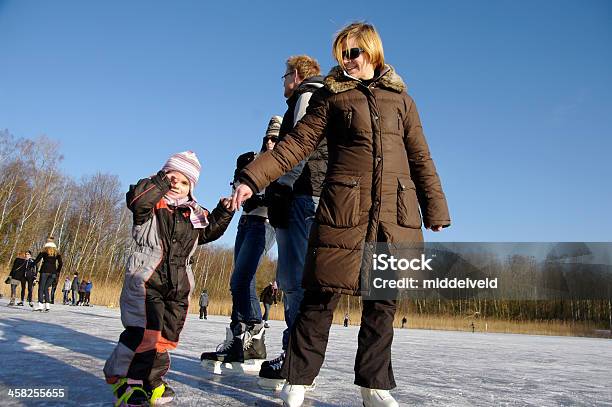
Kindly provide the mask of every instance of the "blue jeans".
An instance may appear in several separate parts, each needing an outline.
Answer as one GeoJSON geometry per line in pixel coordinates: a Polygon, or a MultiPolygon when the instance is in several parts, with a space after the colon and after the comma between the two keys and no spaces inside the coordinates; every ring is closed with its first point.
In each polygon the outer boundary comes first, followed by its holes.
{"type": "Polygon", "coordinates": [[[43,303],[50,303],[50,296],[49,291],[53,283],[56,278],[55,274],[49,273],[41,273],[40,276],[39,281],[38,298],[38,302],[43,303]]]}
{"type": "Polygon", "coordinates": [[[233,305],[231,318],[232,326],[238,323],[261,323],[262,318],[259,300],[256,291],[256,280],[255,275],[262,256],[271,248],[274,242],[274,230],[263,217],[244,215],[240,217],[234,250],[234,267],[230,282],[230,287],[233,305]]]}
{"type": "Polygon", "coordinates": [[[279,287],[284,293],[283,299],[285,319],[287,327],[283,333],[283,350],[287,349],[290,331],[297,316],[304,293],[302,286],[302,277],[308,245],[308,239],[310,231],[319,202],[319,197],[300,195],[296,195],[292,202],[289,217],[289,227],[285,229],[276,229],[276,234],[278,250],[277,281],[279,287]]]}
{"type": "Polygon", "coordinates": [[[264,303],[264,311],[263,320],[266,321],[269,319],[269,312],[272,304],[268,304],[264,303]]]}

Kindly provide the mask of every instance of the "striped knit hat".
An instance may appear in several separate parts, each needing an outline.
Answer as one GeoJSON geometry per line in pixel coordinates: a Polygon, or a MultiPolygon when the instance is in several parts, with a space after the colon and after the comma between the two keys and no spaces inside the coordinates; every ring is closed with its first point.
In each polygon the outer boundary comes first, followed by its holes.
{"type": "Polygon", "coordinates": [[[276,116],[272,116],[269,122],[268,126],[266,130],[266,136],[263,138],[272,137],[278,137],[282,122],[283,117],[279,116],[275,115],[276,116]]]}
{"type": "Polygon", "coordinates": [[[193,196],[193,189],[198,181],[201,169],[201,165],[195,153],[191,151],[184,151],[186,152],[177,153],[171,156],[167,161],[162,168],[163,172],[177,171],[181,172],[190,182],[191,186],[190,191],[193,199],[196,200],[193,196]]]}

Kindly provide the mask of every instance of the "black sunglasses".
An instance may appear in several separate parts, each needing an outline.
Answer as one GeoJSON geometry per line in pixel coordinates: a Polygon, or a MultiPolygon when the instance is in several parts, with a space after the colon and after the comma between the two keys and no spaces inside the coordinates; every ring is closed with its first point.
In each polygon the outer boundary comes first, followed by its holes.
{"type": "Polygon", "coordinates": [[[270,137],[264,137],[264,141],[267,142],[267,141],[271,141],[275,143],[278,142],[278,137],[274,136],[270,137]]]}
{"type": "Polygon", "coordinates": [[[358,58],[360,54],[365,52],[365,50],[361,48],[352,48],[350,49],[342,52],[343,59],[347,59],[352,60],[358,58]]]}
{"type": "Polygon", "coordinates": [[[295,73],[295,69],[294,71],[288,72],[284,74],[281,78],[284,80],[286,77],[295,73]]]}

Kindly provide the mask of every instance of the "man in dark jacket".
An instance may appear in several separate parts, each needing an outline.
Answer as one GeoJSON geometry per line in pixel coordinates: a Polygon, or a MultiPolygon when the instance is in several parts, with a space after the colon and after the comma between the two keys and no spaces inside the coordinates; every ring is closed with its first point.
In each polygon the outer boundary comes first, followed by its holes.
{"type": "Polygon", "coordinates": [[[15,305],[16,291],[19,284],[21,285],[21,301],[16,305],[23,306],[24,295],[25,291],[26,281],[26,269],[28,265],[28,261],[31,261],[31,255],[29,258],[27,252],[19,253],[15,259],[10,273],[11,295],[10,301],[8,305],[15,305]]]}
{"type": "MultiPolygon", "coordinates": [[[[276,386],[278,381],[284,381],[280,376],[280,368],[289,339],[289,333],[297,315],[304,292],[302,285],[302,278],[310,230],[318,204],[323,182],[327,169],[327,143],[324,139],[311,155],[299,163],[295,167],[266,189],[266,195],[272,197],[268,201],[273,203],[269,208],[269,221],[276,229],[278,253],[277,279],[279,287],[284,293],[284,311],[287,328],[283,333],[282,343],[283,353],[277,358],[269,362],[263,362],[259,375],[264,379],[259,382],[263,387],[276,386]],[[285,208],[280,220],[277,212],[283,212],[285,208]]],[[[312,94],[323,85],[323,79],[320,75],[320,66],[316,60],[306,55],[291,56],[286,62],[286,71],[284,77],[284,95],[287,99],[288,108],[284,115],[279,135],[280,141],[289,133],[304,115],[312,94]]]]}
{"type": "Polygon", "coordinates": [[[75,306],[77,305],[77,294],[79,290],[80,284],[78,276],[78,273],[74,273],[71,286],[72,300],[72,305],[75,306]]]}
{"type": "Polygon", "coordinates": [[[269,326],[267,322],[269,318],[269,312],[272,305],[277,303],[277,293],[276,282],[270,282],[262,291],[260,295],[260,300],[264,305],[264,312],[263,319],[265,322],[265,327],[268,328],[269,326]]]}
{"type": "Polygon", "coordinates": [[[200,311],[200,319],[207,319],[207,309],[209,301],[209,297],[206,289],[204,289],[201,294],[199,301],[200,311]]]}
{"type": "Polygon", "coordinates": [[[30,306],[33,307],[32,296],[33,289],[35,282],[37,274],[37,270],[34,264],[34,260],[32,258],[32,252],[28,250],[26,253],[26,259],[27,261],[25,274],[25,278],[27,286],[27,299],[30,306]]]}

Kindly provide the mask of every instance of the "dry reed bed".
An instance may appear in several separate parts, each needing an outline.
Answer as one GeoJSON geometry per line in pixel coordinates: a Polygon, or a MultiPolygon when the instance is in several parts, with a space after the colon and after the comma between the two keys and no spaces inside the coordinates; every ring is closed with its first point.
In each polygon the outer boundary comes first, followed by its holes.
{"type": "MultiPolygon", "coordinates": [[[[405,315],[398,312],[395,317],[394,326],[400,329],[402,317],[406,316],[407,322],[405,327],[409,329],[451,330],[458,331],[472,331],[472,322],[475,332],[488,332],[545,335],[599,337],[606,335],[602,327],[595,324],[583,322],[549,321],[537,321],[503,320],[487,318],[479,318],[444,315],[425,315],[411,314],[405,315]]],[[[115,283],[100,287],[94,286],[91,297],[92,304],[113,307],[117,307],[121,289],[121,284],[115,283]]],[[[228,291],[228,298],[216,299],[211,297],[208,309],[209,314],[231,316],[232,303],[228,291]]],[[[283,305],[279,303],[271,308],[270,317],[274,320],[284,320],[283,305]]],[[[349,311],[350,325],[358,325],[361,317],[361,310],[355,307],[349,311]]],[[[199,313],[199,294],[191,296],[189,313],[199,313]]],[[[335,313],[333,323],[342,325],[346,310],[340,305],[335,313]]],[[[10,286],[2,283],[0,291],[6,299],[10,294],[10,286]]],[[[61,286],[56,294],[56,300],[61,299],[61,286]]],[[[34,297],[38,297],[35,292],[34,297]]]]}

